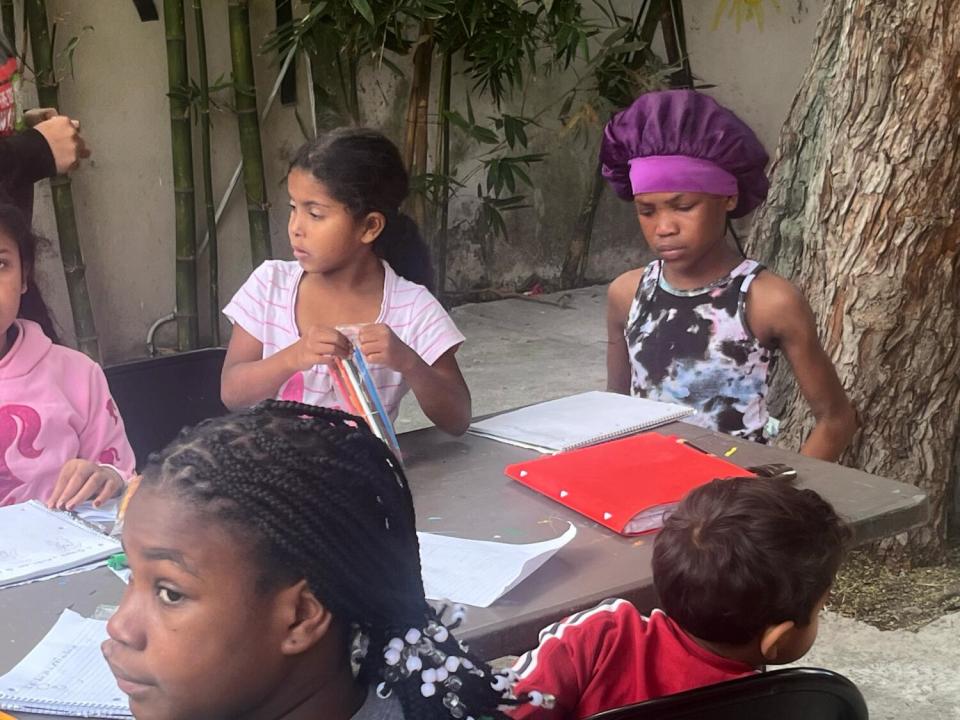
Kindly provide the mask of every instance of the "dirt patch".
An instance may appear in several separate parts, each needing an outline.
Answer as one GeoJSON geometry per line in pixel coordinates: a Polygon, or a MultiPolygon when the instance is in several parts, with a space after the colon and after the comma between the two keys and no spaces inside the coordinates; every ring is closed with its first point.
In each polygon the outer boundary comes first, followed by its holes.
{"type": "Polygon", "coordinates": [[[960,543],[951,547],[943,564],[906,570],[892,569],[878,562],[862,551],[852,552],[838,574],[829,603],[828,608],[841,614],[870,624],[882,630],[903,629],[917,630],[947,613],[960,610],[960,543]]]}

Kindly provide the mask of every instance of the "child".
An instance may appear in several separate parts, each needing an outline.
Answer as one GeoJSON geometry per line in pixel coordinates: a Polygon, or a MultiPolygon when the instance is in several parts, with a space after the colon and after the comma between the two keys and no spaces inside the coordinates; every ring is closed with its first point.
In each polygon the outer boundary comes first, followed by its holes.
{"type": "Polygon", "coordinates": [[[464,433],[471,417],[471,397],[454,356],[464,338],[429,289],[432,273],[427,250],[413,221],[398,211],[410,185],[398,150],[384,135],[369,129],[339,129],[301,147],[292,164],[287,183],[290,198],[289,237],[296,262],[268,261],[259,267],[223,311],[234,325],[222,375],[222,400],[233,410],[272,397],[337,408],[338,400],[328,365],[350,351],[349,341],[335,327],[361,323],[359,347],[372,366],[372,375],[391,420],[396,418],[401,398],[412,388],[425,414],[440,428],[455,435],[464,433]]]}
{"type": "Polygon", "coordinates": [[[46,501],[49,507],[73,509],[80,503],[91,499],[98,506],[119,492],[134,469],[134,456],[101,368],[83,354],[51,342],[57,336],[33,277],[36,241],[18,208],[0,201],[0,506],[35,499],[46,501]]]}
{"type": "Polygon", "coordinates": [[[571,719],[755,673],[766,664],[785,664],[797,660],[809,650],[817,634],[818,618],[840,562],[849,532],[829,504],[811,490],[798,490],[781,479],[738,478],[714,481],[690,492],[667,521],[656,539],[653,554],[654,585],[663,607],[645,618],[625,600],[610,600],[540,632],[540,646],[519,659],[514,669],[519,672],[518,693],[534,686],[557,696],[554,710],[523,706],[512,712],[513,718],[571,719]]]}
{"type": "Polygon", "coordinates": [[[731,247],[725,238],[728,219],[744,216],[764,201],[769,186],[764,170],[768,157],[753,132],[732,113],[707,96],[687,89],[642,94],[630,107],[613,117],[605,129],[600,154],[604,176],[621,199],[634,201],[642,233],[658,260],[622,275],[611,284],[608,295],[608,390],[687,405],[699,411],[690,422],[757,442],[764,442],[775,432],[768,428],[767,377],[779,349],[783,350],[817,422],[800,452],[831,461],[838,458],[856,430],[856,418],[831,362],[820,344],[811,307],[796,287],[731,247]]]}
{"type": "Polygon", "coordinates": [[[521,702],[507,697],[510,681],[467,652],[424,598],[412,498],[404,473],[391,453],[359,419],[336,410],[286,402],[267,401],[254,408],[199,424],[150,460],[126,511],[123,543],[133,578],[115,615],[110,619],[104,653],[138,720],[225,720],[229,718],[356,720],[419,720],[503,718],[496,706],[521,702]]]}

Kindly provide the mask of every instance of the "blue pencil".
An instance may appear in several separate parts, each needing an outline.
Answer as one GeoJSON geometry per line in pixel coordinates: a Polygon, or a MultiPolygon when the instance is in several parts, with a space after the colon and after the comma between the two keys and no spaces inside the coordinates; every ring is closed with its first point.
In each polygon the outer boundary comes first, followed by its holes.
{"type": "Polygon", "coordinates": [[[399,453],[399,444],[390,419],[385,410],[376,387],[369,372],[368,367],[359,348],[354,347],[354,357],[357,365],[361,373],[363,382],[367,385],[370,396],[390,438],[390,443],[394,451],[399,453]]]}

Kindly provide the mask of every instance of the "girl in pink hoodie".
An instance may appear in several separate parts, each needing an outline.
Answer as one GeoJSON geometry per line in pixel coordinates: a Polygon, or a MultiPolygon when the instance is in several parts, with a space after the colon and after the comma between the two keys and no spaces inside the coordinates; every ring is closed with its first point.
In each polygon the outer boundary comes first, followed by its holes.
{"type": "Polygon", "coordinates": [[[33,278],[36,240],[16,206],[0,202],[0,506],[34,499],[45,501],[49,507],[72,509],[88,499],[98,506],[121,491],[135,466],[134,455],[125,434],[123,422],[110,395],[101,367],[83,354],[53,342],[57,335],[33,278]]]}

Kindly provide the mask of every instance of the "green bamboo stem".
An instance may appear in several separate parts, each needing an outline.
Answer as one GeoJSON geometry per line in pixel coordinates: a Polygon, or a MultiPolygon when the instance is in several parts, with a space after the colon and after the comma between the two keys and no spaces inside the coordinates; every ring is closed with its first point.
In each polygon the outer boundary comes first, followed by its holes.
{"type": "Polygon", "coordinates": [[[228,14],[235,103],[238,120],[245,190],[246,190],[252,261],[256,267],[271,256],[270,228],[264,176],[264,167],[257,107],[256,90],[250,34],[248,0],[228,0],[228,14]]]}
{"type": "Polygon", "coordinates": [[[575,226],[573,236],[567,251],[561,271],[561,281],[564,288],[570,288],[577,287],[583,284],[589,255],[593,229],[597,210],[605,185],[602,175],[602,166],[598,163],[593,174],[587,196],[581,207],[575,226]]]}
{"type": "MultiPolygon", "coordinates": [[[[79,349],[97,362],[101,360],[98,339],[91,302],[85,276],[85,267],[76,219],[70,179],[67,175],[59,175],[50,180],[60,250],[79,349]]],[[[44,0],[25,0],[24,10],[28,22],[39,103],[45,107],[59,107],[58,94],[58,84],[53,65],[53,52],[44,0]]]]}
{"type": "Polygon", "coordinates": [[[442,302],[445,299],[448,249],[449,203],[450,199],[449,188],[450,166],[450,122],[446,114],[450,111],[452,68],[452,53],[447,51],[443,53],[441,64],[441,78],[438,101],[439,137],[439,174],[442,179],[440,211],[440,218],[436,245],[437,293],[442,302]]]}
{"type": "Polygon", "coordinates": [[[218,249],[216,211],[213,190],[211,155],[209,87],[202,0],[193,0],[194,22],[197,41],[198,71],[200,88],[199,109],[204,200],[205,204],[207,232],[209,237],[208,254],[209,275],[208,279],[211,344],[218,347],[220,343],[218,264],[218,249]]]}
{"type": "Polygon", "coordinates": [[[196,229],[191,118],[187,93],[189,86],[184,6],[182,0],[164,0],[164,17],[166,40],[173,171],[176,247],[176,318],[178,330],[178,348],[182,351],[197,348],[199,343],[197,297],[196,248],[196,229]]]}
{"type": "Polygon", "coordinates": [[[16,26],[13,0],[0,0],[0,20],[2,20],[2,29],[12,49],[16,52],[16,26]]]}

